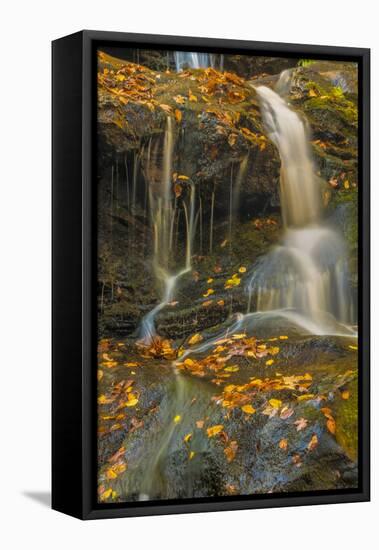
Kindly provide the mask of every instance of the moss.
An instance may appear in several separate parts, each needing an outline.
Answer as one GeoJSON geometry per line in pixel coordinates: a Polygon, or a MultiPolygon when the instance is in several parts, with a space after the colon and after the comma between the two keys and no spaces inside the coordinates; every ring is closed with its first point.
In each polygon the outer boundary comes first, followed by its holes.
{"type": "Polygon", "coordinates": [[[315,63],[315,60],[307,59],[299,59],[298,64],[298,66],[303,67],[308,67],[315,63]]]}
{"type": "Polygon", "coordinates": [[[356,377],[355,379],[344,387],[343,390],[348,391],[349,395],[348,399],[342,399],[341,394],[337,397],[336,408],[336,437],[337,441],[344,449],[351,460],[356,460],[357,456],[358,436],[358,423],[357,419],[358,405],[358,381],[356,377]]]}

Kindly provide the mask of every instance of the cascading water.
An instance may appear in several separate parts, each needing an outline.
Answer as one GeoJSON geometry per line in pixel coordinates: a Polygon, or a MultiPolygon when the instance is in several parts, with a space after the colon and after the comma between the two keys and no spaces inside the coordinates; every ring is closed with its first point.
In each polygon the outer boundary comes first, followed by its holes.
{"type": "Polygon", "coordinates": [[[280,193],[282,214],[285,231],[282,242],[260,261],[254,270],[248,286],[250,312],[253,296],[256,300],[256,311],[287,310],[298,311],[311,322],[302,325],[313,333],[324,334],[335,332],[353,332],[343,325],[354,324],[354,309],[348,282],[347,260],[343,238],[332,228],[327,226],[321,219],[320,185],[314,173],[312,161],[308,145],[309,141],[304,123],[279,95],[267,87],[261,86],[256,89],[261,105],[263,120],[271,140],[277,146],[281,160],[280,193]]]}
{"type": "Polygon", "coordinates": [[[219,70],[223,70],[223,56],[205,53],[193,52],[175,51],[174,56],[177,73],[185,68],[190,68],[195,69],[212,67],[213,68],[218,68],[219,70]]]}
{"type": "MultiPolygon", "coordinates": [[[[177,206],[172,187],[172,172],[174,145],[174,134],[171,117],[167,117],[166,129],[164,135],[162,176],[158,186],[149,183],[149,211],[154,237],[153,269],[157,280],[163,287],[162,299],[143,319],[141,325],[141,339],[148,344],[156,336],[155,323],[156,315],[173,300],[174,293],[178,279],[191,270],[192,245],[194,234],[195,221],[194,217],[195,195],[195,188],[191,184],[188,198],[182,200],[185,222],[185,258],[182,266],[177,266],[172,271],[170,263],[172,251],[175,220],[177,213],[177,206]]],[[[148,162],[150,158],[150,144],[148,154],[148,162]]],[[[149,177],[149,166],[146,173],[149,177]]]]}

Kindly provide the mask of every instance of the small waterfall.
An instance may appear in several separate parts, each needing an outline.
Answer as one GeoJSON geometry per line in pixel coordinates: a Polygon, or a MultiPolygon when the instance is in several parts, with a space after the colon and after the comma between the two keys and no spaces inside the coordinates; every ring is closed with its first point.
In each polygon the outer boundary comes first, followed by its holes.
{"type": "Polygon", "coordinates": [[[312,322],[313,330],[320,334],[331,333],[331,316],[340,324],[354,324],[352,316],[351,295],[349,287],[346,251],[343,239],[334,229],[329,227],[322,221],[320,212],[321,206],[319,182],[314,173],[312,161],[308,145],[309,141],[303,121],[286,103],[278,94],[263,85],[256,90],[260,100],[263,120],[272,141],[278,148],[281,160],[280,192],[282,215],[285,228],[284,236],[281,243],[262,259],[254,271],[248,285],[249,299],[249,312],[252,304],[252,297],[256,296],[256,310],[264,312],[276,310],[295,310],[307,316],[312,322]]]}
{"type": "MultiPolygon", "coordinates": [[[[177,281],[185,274],[191,270],[191,260],[195,226],[195,218],[194,214],[195,204],[195,187],[191,183],[189,192],[181,201],[181,207],[184,213],[185,225],[185,255],[182,266],[172,260],[173,238],[175,219],[179,217],[177,200],[173,193],[172,174],[174,145],[174,134],[172,118],[168,116],[165,130],[163,146],[161,180],[157,186],[155,181],[149,181],[149,216],[153,230],[154,242],[153,269],[157,280],[163,288],[161,301],[143,318],[141,326],[141,338],[148,343],[156,336],[155,323],[156,315],[173,299],[177,281]]],[[[152,174],[152,170],[148,165],[146,175],[152,174]]],[[[148,151],[148,161],[150,161],[150,145],[148,151]]],[[[156,161],[156,155],[153,155],[151,161],[156,161]]]]}
{"type": "Polygon", "coordinates": [[[223,70],[223,54],[211,54],[207,53],[193,52],[175,51],[174,56],[175,64],[177,72],[178,72],[186,68],[190,68],[195,69],[212,67],[221,71],[223,70]]]}

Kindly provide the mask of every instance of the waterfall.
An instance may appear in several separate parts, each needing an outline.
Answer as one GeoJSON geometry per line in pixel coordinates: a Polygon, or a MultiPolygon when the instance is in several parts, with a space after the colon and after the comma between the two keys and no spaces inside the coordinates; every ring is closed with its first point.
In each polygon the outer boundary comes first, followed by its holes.
{"type": "Polygon", "coordinates": [[[177,72],[178,72],[186,68],[190,68],[194,69],[205,68],[211,67],[223,71],[223,54],[214,54],[195,52],[175,51],[174,56],[175,64],[177,72]]]}
{"type": "Polygon", "coordinates": [[[263,312],[282,310],[297,311],[306,316],[312,323],[312,331],[321,334],[330,333],[333,324],[341,332],[341,325],[355,323],[348,277],[347,257],[344,241],[334,228],[328,227],[321,217],[320,184],[314,173],[308,138],[305,126],[298,114],[294,112],[278,94],[266,87],[261,86],[256,89],[260,101],[263,120],[270,139],[276,146],[281,157],[280,194],[282,215],[285,231],[281,243],[265,256],[255,268],[248,285],[250,311],[253,295],[256,299],[256,310],[263,312]]]}
{"type": "MultiPolygon", "coordinates": [[[[155,323],[156,315],[173,300],[178,279],[191,270],[192,247],[195,229],[195,187],[191,183],[189,192],[181,201],[185,222],[185,254],[181,266],[179,261],[173,262],[172,257],[173,237],[175,218],[179,216],[176,197],[173,192],[172,175],[173,170],[174,134],[172,118],[168,115],[163,143],[161,177],[157,186],[154,180],[148,181],[149,189],[149,216],[153,231],[154,238],[153,255],[153,268],[156,279],[162,288],[161,300],[143,319],[141,325],[141,339],[148,343],[156,336],[155,323]]],[[[150,156],[150,146],[147,159],[152,162],[156,162],[156,156],[150,156]]],[[[148,176],[154,172],[148,165],[146,172],[148,176]]]]}

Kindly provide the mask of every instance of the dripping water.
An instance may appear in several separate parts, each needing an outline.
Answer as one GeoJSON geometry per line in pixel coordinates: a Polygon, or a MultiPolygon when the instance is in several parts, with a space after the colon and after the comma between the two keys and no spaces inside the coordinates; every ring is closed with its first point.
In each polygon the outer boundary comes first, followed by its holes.
{"type": "MultiPolygon", "coordinates": [[[[177,199],[174,195],[172,187],[172,175],[174,144],[174,132],[171,117],[167,117],[163,143],[162,166],[161,182],[155,182],[149,185],[149,215],[154,237],[153,269],[157,283],[162,287],[161,300],[143,319],[141,325],[141,339],[146,343],[150,343],[156,335],[155,321],[157,314],[169,304],[173,299],[178,280],[191,270],[192,245],[194,237],[195,221],[194,211],[195,203],[195,186],[190,184],[189,195],[181,200],[181,207],[184,215],[185,225],[185,257],[181,266],[179,260],[172,263],[173,241],[175,221],[177,217],[177,232],[179,227],[179,217],[177,199]]],[[[148,166],[147,175],[151,174],[150,167],[148,166]]]]}

